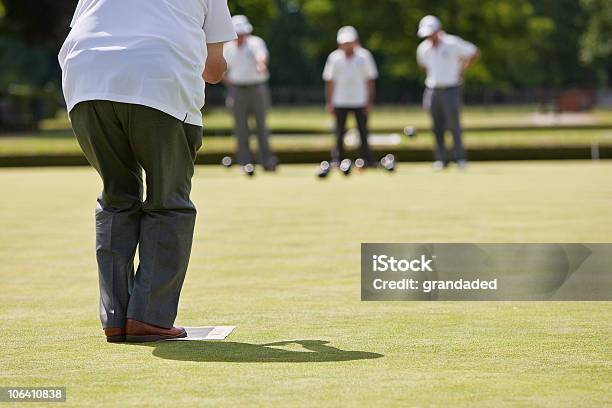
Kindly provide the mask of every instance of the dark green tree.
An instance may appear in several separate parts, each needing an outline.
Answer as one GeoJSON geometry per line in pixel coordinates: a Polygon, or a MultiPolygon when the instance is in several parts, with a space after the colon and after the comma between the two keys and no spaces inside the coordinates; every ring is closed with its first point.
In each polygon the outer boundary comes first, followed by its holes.
{"type": "MultiPolygon", "coordinates": [[[[246,14],[254,24],[256,34],[267,40],[271,53],[270,69],[272,85],[276,88],[318,89],[322,86],[320,76],[326,57],[335,47],[335,33],[340,26],[349,24],[358,27],[362,42],[375,54],[381,73],[379,90],[390,99],[397,100],[407,94],[416,97],[422,86],[423,74],[416,65],[415,50],[420,40],[416,36],[418,21],[425,14],[439,15],[447,32],[459,35],[477,44],[482,49],[482,58],[467,74],[468,86],[511,90],[538,87],[561,87],[578,84],[594,84],[599,72],[600,79],[610,76],[612,55],[612,2],[607,0],[381,0],[374,2],[370,0],[229,0],[231,12],[246,14]]],[[[0,0],[0,92],[5,92],[10,85],[19,84],[41,87],[51,83],[59,84],[59,70],[56,55],[66,34],[77,1],[27,0],[0,0]]]]}
{"type": "Polygon", "coordinates": [[[602,85],[606,85],[612,76],[612,1],[608,0],[583,0],[581,2],[588,17],[588,22],[581,39],[581,59],[584,63],[592,65],[598,70],[600,83],[602,85]]]}
{"type": "Polygon", "coordinates": [[[0,74],[0,90],[5,90],[10,84],[19,84],[30,85],[39,87],[51,82],[59,83],[59,69],[56,57],[63,40],[68,31],[68,27],[71,16],[77,1],[28,0],[2,0],[0,8],[2,12],[0,19],[0,63],[2,67],[0,74]]]}
{"type": "Polygon", "coordinates": [[[544,73],[540,81],[540,86],[556,88],[581,84],[592,84],[595,80],[595,72],[590,65],[585,63],[578,58],[580,51],[580,41],[588,20],[588,13],[578,0],[532,0],[536,11],[537,15],[549,17],[554,24],[553,29],[546,35],[533,39],[532,44],[538,53],[539,59],[537,66],[538,71],[544,73]]]}
{"type": "Polygon", "coordinates": [[[389,78],[399,80],[416,80],[422,77],[415,60],[415,50],[420,40],[415,35],[420,18],[427,14],[435,14],[442,20],[445,30],[476,43],[483,51],[482,60],[467,74],[471,84],[508,88],[533,85],[542,79],[537,70],[538,53],[531,40],[543,36],[552,30],[553,23],[549,18],[536,15],[532,4],[527,0],[491,0],[487,1],[467,0],[415,0],[411,1],[391,0],[376,2],[375,7],[370,0],[302,0],[303,6],[307,16],[318,32],[325,33],[327,37],[319,40],[315,48],[321,52],[334,46],[333,34],[338,27],[345,24],[355,25],[360,31],[364,44],[380,56],[382,73],[389,78]]]}

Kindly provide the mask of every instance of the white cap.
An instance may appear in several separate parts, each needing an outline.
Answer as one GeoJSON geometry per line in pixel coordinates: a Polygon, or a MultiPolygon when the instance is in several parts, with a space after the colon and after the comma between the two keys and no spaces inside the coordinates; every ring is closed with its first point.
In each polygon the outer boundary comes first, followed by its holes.
{"type": "Polygon", "coordinates": [[[354,27],[350,26],[343,26],[338,30],[337,37],[337,42],[338,44],[342,44],[357,41],[359,37],[357,31],[354,27]]]}
{"type": "Polygon", "coordinates": [[[418,31],[417,33],[420,38],[428,37],[441,29],[441,24],[440,20],[436,17],[432,15],[427,15],[421,19],[419,25],[418,31]]]}
{"type": "Polygon", "coordinates": [[[244,35],[249,34],[253,31],[253,27],[250,23],[248,19],[245,15],[236,15],[231,18],[237,35],[244,35]]]}

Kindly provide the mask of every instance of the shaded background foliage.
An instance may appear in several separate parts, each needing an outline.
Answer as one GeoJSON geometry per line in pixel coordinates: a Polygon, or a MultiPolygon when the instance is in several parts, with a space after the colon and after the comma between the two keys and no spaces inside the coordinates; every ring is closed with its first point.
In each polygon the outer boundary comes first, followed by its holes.
{"type": "MultiPolygon", "coordinates": [[[[271,52],[271,84],[277,89],[315,89],[319,92],[321,85],[320,75],[327,54],[335,48],[335,31],[342,25],[351,24],[358,28],[364,45],[373,51],[382,74],[378,87],[385,100],[398,100],[408,92],[416,95],[422,87],[423,74],[416,65],[415,50],[419,40],[415,34],[419,19],[426,14],[435,14],[440,17],[447,31],[461,36],[477,44],[482,49],[482,57],[467,74],[467,87],[512,90],[540,88],[560,88],[578,85],[606,87],[612,71],[612,0],[377,0],[229,0],[232,12],[248,15],[255,27],[255,32],[266,40],[271,52]]],[[[30,0],[0,0],[0,94],[17,85],[28,86],[35,89],[52,86],[59,87],[60,73],[55,57],[66,34],[76,1],[30,0]]]]}

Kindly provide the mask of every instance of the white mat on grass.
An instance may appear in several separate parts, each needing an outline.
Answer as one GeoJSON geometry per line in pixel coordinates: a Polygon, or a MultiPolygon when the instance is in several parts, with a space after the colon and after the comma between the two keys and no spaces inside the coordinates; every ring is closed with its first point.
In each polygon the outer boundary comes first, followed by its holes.
{"type": "MultiPolygon", "coordinates": [[[[391,134],[370,134],[368,138],[371,145],[376,146],[390,146],[399,145],[401,142],[401,136],[395,132],[391,134]]],[[[347,146],[353,147],[357,147],[361,145],[360,137],[356,129],[350,129],[346,134],[344,140],[347,146]]]]}
{"type": "Polygon", "coordinates": [[[181,338],[169,339],[166,341],[178,341],[201,340],[224,340],[235,328],[235,326],[209,326],[205,327],[184,327],[187,333],[187,337],[181,338]]]}

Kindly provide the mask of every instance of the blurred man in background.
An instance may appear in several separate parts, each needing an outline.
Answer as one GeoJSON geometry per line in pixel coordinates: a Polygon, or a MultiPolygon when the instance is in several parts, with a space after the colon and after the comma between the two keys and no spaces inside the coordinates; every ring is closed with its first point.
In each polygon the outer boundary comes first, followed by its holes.
{"type": "Polygon", "coordinates": [[[439,18],[429,15],[421,19],[418,30],[418,36],[425,39],[417,48],[417,63],[426,71],[425,90],[423,98],[423,107],[431,113],[436,144],[434,169],[442,169],[447,167],[453,159],[461,169],[466,166],[466,157],[462,141],[462,130],[460,122],[460,113],[462,102],[462,96],[463,74],[480,55],[478,48],[473,44],[453,35],[443,32],[439,18]],[[452,156],[445,146],[445,131],[449,129],[453,136],[453,151],[452,156]]]}
{"type": "Polygon", "coordinates": [[[353,113],[356,119],[361,141],[361,153],[366,166],[373,166],[374,160],[368,142],[368,115],[373,106],[375,94],[375,82],[378,76],[376,64],[371,53],[360,45],[358,34],[355,28],[351,26],[343,26],[337,33],[337,39],[338,49],[332,52],[327,59],[322,76],[326,84],[326,110],[335,116],[336,122],[336,147],[332,154],[332,164],[337,164],[345,158],[345,152],[343,138],[346,131],[346,121],[349,113],[353,113]]]}
{"type": "Polygon", "coordinates": [[[254,113],[256,124],[256,132],[258,141],[260,160],[264,170],[272,171],[276,169],[277,159],[271,152],[269,144],[269,132],[266,122],[267,110],[270,104],[270,94],[267,82],[269,78],[268,65],[269,54],[264,40],[251,34],[253,29],[247,17],[243,15],[236,15],[232,19],[238,39],[225,45],[224,55],[228,65],[228,71],[225,82],[229,89],[228,105],[232,108],[235,124],[234,130],[238,143],[238,161],[244,169],[247,165],[251,165],[253,161],[249,146],[250,133],[249,122],[250,115],[254,113]]]}
{"type": "Polygon", "coordinates": [[[226,69],[222,43],[236,38],[226,0],[186,0],[173,3],[171,13],[167,2],[160,0],[80,0],[71,24],[71,30],[60,51],[59,60],[63,72],[62,85],[74,133],[87,159],[103,179],[103,189],[96,206],[96,249],[100,290],[100,317],[108,342],[145,342],[187,336],[183,328],[173,326],[176,317],[180,294],[189,261],[197,209],[189,198],[196,154],[202,143],[202,109],[205,98],[205,81],[215,83],[221,81],[226,69]],[[146,172],[146,200],[142,201],[143,188],[142,169],[146,172]],[[135,276],[133,266],[137,246],[140,260],[135,276]]]}

